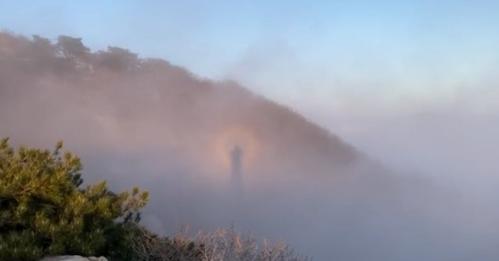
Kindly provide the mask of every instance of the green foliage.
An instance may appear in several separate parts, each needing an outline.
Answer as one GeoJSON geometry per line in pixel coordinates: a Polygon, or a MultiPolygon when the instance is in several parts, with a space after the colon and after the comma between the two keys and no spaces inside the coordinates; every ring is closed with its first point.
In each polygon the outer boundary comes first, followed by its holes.
{"type": "Polygon", "coordinates": [[[2,139],[0,143],[0,260],[35,260],[43,256],[50,255],[74,254],[83,255],[108,255],[113,247],[121,238],[126,236],[122,227],[126,224],[140,221],[139,210],[144,207],[148,199],[148,193],[135,188],[130,192],[116,194],[108,190],[106,183],[104,182],[82,188],[83,181],[81,175],[82,166],[79,158],[70,152],[61,153],[63,143],[58,143],[54,151],[21,147],[16,151],[9,144],[7,139],[2,139]]]}

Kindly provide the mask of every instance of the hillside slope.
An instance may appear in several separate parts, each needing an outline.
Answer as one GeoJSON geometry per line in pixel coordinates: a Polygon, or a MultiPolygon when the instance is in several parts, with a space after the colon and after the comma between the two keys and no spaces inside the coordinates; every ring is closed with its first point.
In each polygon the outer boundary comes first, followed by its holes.
{"type": "MultiPolygon", "coordinates": [[[[55,42],[36,36],[29,38],[0,32],[0,136],[8,136],[19,144],[47,147],[61,139],[65,141],[68,148],[82,156],[89,182],[106,178],[116,190],[136,184],[150,191],[152,200],[144,215],[144,221],[157,233],[172,232],[185,223],[196,229],[210,229],[233,225],[254,235],[286,240],[303,252],[322,260],[330,260],[332,255],[340,260],[400,260],[393,252],[393,245],[421,244],[428,248],[436,242],[421,240],[411,240],[408,234],[425,234],[427,239],[441,223],[433,221],[445,216],[446,208],[432,208],[429,203],[436,204],[428,190],[414,190],[428,187],[418,181],[400,179],[374,163],[336,136],[321,128],[289,109],[252,93],[233,82],[218,82],[196,77],[186,70],[159,59],[143,59],[125,49],[110,46],[106,51],[91,51],[77,38],[62,36],[55,42]],[[242,186],[235,192],[231,186],[231,152],[236,146],[242,149],[242,186]],[[433,209],[431,216],[419,215],[423,209],[433,209]]],[[[415,260],[425,259],[423,255],[414,255],[415,260]]]]}
{"type": "MultiPolygon", "coordinates": [[[[105,148],[116,147],[133,149],[137,147],[178,150],[199,162],[226,167],[226,156],[233,146],[242,146],[248,163],[263,166],[271,161],[273,165],[322,169],[331,169],[351,164],[360,157],[352,148],[332,134],[309,122],[303,117],[287,108],[251,93],[236,83],[230,82],[216,82],[198,78],[181,68],[174,66],[163,60],[143,59],[125,49],[110,47],[105,51],[92,52],[82,44],[81,39],[61,36],[56,43],[37,36],[31,39],[6,33],[0,33],[0,118],[9,124],[0,129],[4,134],[21,135],[28,143],[43,140],[65,139],[74,144],[92,148],[96,146],[105,148]],[[34,135],[31,126],[36,126],[36,135],[34,135]]],[[[312,170],[309,175],[319,174],[312,170]]]]}

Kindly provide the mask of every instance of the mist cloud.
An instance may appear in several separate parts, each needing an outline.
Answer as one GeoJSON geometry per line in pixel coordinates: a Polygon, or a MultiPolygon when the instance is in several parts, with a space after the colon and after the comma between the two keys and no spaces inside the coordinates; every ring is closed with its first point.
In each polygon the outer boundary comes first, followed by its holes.
{"type": "Polygon", "coordinates": [[[467,260],[470,256],[488,261],[499,255],[494,243],[499,239],[498,229],[491,227],[497,212],[485,212],[482,207],[459,197],[459,193],[421,178],[402,176],[379,164],[336,136],[289,109],[250,92],[235,82],[219,82],[200,78],[163,60],[142,58],[127,49],[115,47],[93,52],[84,45],[82,39],[62,35],[55,43],[38,36],[31,38],[0,32],[0,136],[10,136],[15,144],[49,147],[62,138],[70,149],[83,157],[86,181],[106,179],[119,190],[136,184],[150,191],[153,199],[144,216],[145,222],[159,233],[171,233],[183,224],[190,224],[195,229],[210,229],[233,224],[238,228],[260,236],[286,240],[299,250],[320,260],[467,260]],[[230,189],[230,149],[240,145],[245,154],[243,160],[244,198],[234,199],[230,189]]]}

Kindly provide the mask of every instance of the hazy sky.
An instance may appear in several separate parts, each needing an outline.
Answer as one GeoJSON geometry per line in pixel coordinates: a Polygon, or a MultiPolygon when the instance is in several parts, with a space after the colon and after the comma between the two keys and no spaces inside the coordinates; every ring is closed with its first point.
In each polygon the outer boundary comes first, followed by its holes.
{"type": "MultiPolygon", "coordinates": [[[[376,155],[384,148],[397,157],[403,149],[407,135],[414,135],[416,140],[427,140],[427,143],[414,142],[423,151],[437,139],[445,150],[436,155],[449,155],[449,145],[455,146],[451,153],[474,144],[480,152],[486,144],[497,141],[491,129],[499,129],[490,123],[498,119],[499,77],[497,73],[499,66],[499,1],[489,1],[278,1],[104,1],[100,0],[76,1],[20,1],[0,1],[0,28],[26,35],[38,34],[54,39],[61,34],[82,37],[86,45],[98,49],[113,45],[128,48],[144,57],[160,57],[187,68],[199,76],[217,79],[235,79],[257,92],[278,102],[286,104],[355,144],[366,148],[373,147],[376,155]],[[448,129],[464,128],[458,133],[453,131],[448,139],[448,129]],[[381,144],[379,137],[388,134],[385,141],[381,144]],[[454,141],[467,140],[459,147],[454,141]],[[472,136],[481,137],[478,141],[468,139],[472,136]]],[[[431,153],[421,152],[417,156],[435,158],[431,153]]],[[[406,160],[416,158],[405,155],[406,160]]]]}
{"type": "MultiPolygon", "coordinates": [[[[459,189],[455,201],[421,196],[420,192],[414,194],[415,201],[428,208],[428,212],[442,217],[446,224],[436,234],[443,244],[421,249],[437,249],[441,252],[466,252],[472,249],[479,258],[491,252],[497,260],[497,237],[499,170],[499,0],[343,1],[278,1],[258,0],[248,1],[218,0],[180,1],[115,0],[57,1],[0,0],[0,29],[28,36],[35,34],[55,40],[61,34],[83,38],[84,43],[94,50],[103,49],[110,45],[127,48],[143,57],[159,57],[186,68],[198,76],[220,80],[233,79],[276,102],[284,104],[334,133],[372,157],[380,160],[399,174],[428,174],[432,181],[459,189]],[[449,231],[463,232],[462,238],[447,234],[448,223],[452,225],[449,231]],[[441,247],[449,245],[452,251],[441,247]]],[[[175,124],[169,125],[151,116],[125,126],[142,126],[155,135],[144,135],[145,139],[165,134],[159,126],[174,130],[175,124]]],[[[330,252],[329,232],[322,227],[323,223],[313,221],[316,231],[305,223],[287,223],[328,237],[317,247],[330,252]]],[[[418,257],[426,252],[413,246],[432,244],[416,230],[418,240],[402,241],[396,249],[402,251],[416,250],[418,257]]],[[[269,219],[264,208],[265,221],[285,224],[280,231],[289,231],[292,237],[317,245],[298,230],[287,229],[285,220],[278,218],[281,208],[275,208],[276,216],[269,219]]],[[[123,165],[124,171],[143,171],[138,167],[155,168],[149,161],[138,158],[136,166],[123,165]]],[[[177,190],[162,189],[180,203],[188,193],[175,193],[185,188],[172,182],[177,190]]],[[[389,233],[403,236],[412,230],[411,219],[389,233]]],[[[371,227],[384,229],[366,221],[365,227],[358,227],[360,238],[369,235],[371,227]]],[[[360,204],[358,215],[371,220],[371,209],[360,204]]],[[[22,124],[24,120],[21,116],[20,124],[12,128],[31,135],[31,129],[22,124]]],[[[330,225],[329,209],[320,206],[322,216],[330,225]]],[[[143,104],[139,98],[129,110],[139,112],[143,104]]],[[[191,217],[201,218],[205,216],[189,214],[190,204],[180,204],[191,217]]],[[[345,220],[355,220],[347,210],[345,220]]],[[[43,104],[54,97],[47,97],[36,104],[43,104]]],[[[114,132],[112,134],[101,139],[113,141],[114,132]]],[[[127,136],[135,133],[116,128],[127,136]]],[[[340,227],[349,227],[343,223],[331,222],[340,227]]],[[[352,246],[357,245],[356,237],[351,237],[352,246]]],[[[256,223],[256,227],[265,229],[264,223],[256,223]]],[[[352,183],[353,195],[359,187],[352,183]]],[[[122,96],[134,97],[133,91],[122,96]]],[[[53,125],[45,125],[43,129],[49,130],[53,125]]],[[[303,206],[316,206],[307,201],[303,206]]],[[[283,196],[283,201],[295,203],[283,196]]],[[[257,215],[254,220],[264,220],[257,215]]],[[[416,184],[415,190],[422,188],[416,184]]]]}
{"type": "Polygon", "coordinates": [[[240,77],[250,69],[259,69],[266,72],[257,71],[254,85],[269,85],[270,78],[279,78],[283,73],[291,80],[267,87],[274,90],[263,90],[272,94],[277,93],[285,96],[312,95],[316,92],[321,93],[338,86],[377,89],[387,87],[421,94],[433,92],[434,88],[449,89],[456,82],[478,77],[487,72],[491,64],[497,65],[499,58],[495,48],[499,45],[497,30],[499,26],[499,2],[494,1],[250,1],[80,1],[1,1],[0,6],[0,28],[27,35],[38,34],[54,38],[60,34],[65,34],[82,37],[87,45],[97,48],[104,48],[108,45],[124,46],[144,56],[158,56],[184,66],[202,76],[215,78],[240,77]],[[300,87],[288,83],[298,80],[305,81],[300,87]],[[324,77],[314,82],[308,78],[324,77]],[[429,81],[440,86],[428,86],[429,81]]]}

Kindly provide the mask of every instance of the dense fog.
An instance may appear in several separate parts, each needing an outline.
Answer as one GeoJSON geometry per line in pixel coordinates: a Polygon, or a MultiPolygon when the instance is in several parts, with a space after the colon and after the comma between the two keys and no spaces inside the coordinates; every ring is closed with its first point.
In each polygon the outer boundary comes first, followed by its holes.
{"type": "MultiPolygon", "coordinates": [[[[473,171],[473,168],[445,167],[454,163],[450,160],[440,164],[420,155],[455,153],[465,147],[452,147],[452,139],[445,141],[446,122],[436,118],[398,118],[356,126],[372,132],[340,133],[353,141],[344,140],[288,108],[249,91],[236,82],[202,79],[164,60],[143,58],[124,48],[110,46],[107,50],[91,51],[80,38],[61,35],[55,43],[40,36],[28,37],[0,32],[0,137],[10,137],[13,144],[52,148],[58,140],[64,140],[66,148],[82,156],[85,182],[107,179],[113,189],[121,190],[137,185],[150,192],[152,200],[144,212],[143,223],[158,233],[172,234],[186,224],[194,231],[233,226],[238,230],[264,238],[286,241],[299,252],[319,260],[495,260],[499,255],[499,229],[496,225],[499,215],[490,194],[469,196],[470,190],[462,189],[476,184],[459,181],[437,173],[443,171],[473,171]],[[432,142],[424,140],[424,135],[412,135],[411,130],[435,134],[430,124],[442,132],[442,137],[432,142]],[[385,138],[396,145],[383,149],[382,142],[385,138]],[[403,127],[391,128],[393,122],[406,123],[403,127]],[[238,185],[234,184],[234,174],[240,175],[238,185]],[[234,151],[240,149],[239,159],[235,159],[234,151]],[[422,174],[433,170],[432,175],[422,174]]],[[[457,139],[471,136],[465,132],[452,136],[457,139]]],[[[467,114],[450,111],[447,118],[467,114]]],[[[464,158],[454,166],[470,166],[464,158]]]]}

